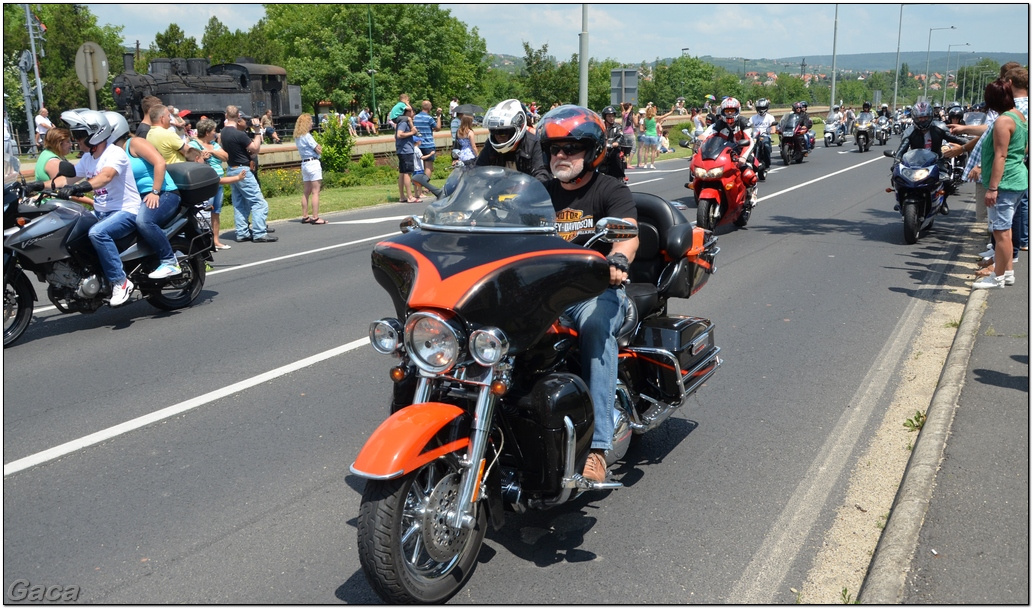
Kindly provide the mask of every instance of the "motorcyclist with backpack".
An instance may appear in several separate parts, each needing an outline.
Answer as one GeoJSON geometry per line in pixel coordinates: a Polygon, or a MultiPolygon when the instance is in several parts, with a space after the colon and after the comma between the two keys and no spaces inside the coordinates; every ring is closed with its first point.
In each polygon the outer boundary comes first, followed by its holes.
{"type": "Polygon", "coordinates": [[[516,99],[508,99],[489,109],[484,118],[483,123],[489,130],[488,146],[483,146],[475,162],[475,166],[495,166],[508,167],[532,176],[544,183],[552,177],[544,163],[537,135],[528,130],[527,116],[521,103],[516,99]]]}

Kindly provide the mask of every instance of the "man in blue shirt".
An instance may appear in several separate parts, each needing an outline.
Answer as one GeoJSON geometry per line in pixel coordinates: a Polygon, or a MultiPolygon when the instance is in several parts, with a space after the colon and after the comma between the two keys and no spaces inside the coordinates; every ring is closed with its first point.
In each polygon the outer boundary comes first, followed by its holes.
{"type": "Polygon", "coordinates": [[[438,108],[436,114],[436,118],[430,114],[433,104],[428,100],[424,100],[421,105],[421,111],[413,119],[413,123],[421,139],[420,148],[424,161],[426,174],[432,177],[436,152],[436,146],[433,132],[441,128],[442,110],[438,108]]]}

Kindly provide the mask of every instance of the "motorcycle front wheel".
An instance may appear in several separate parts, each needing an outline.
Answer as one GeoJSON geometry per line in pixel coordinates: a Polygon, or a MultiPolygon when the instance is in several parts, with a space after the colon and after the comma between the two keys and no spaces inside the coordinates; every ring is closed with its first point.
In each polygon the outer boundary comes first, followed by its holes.
{"type": "Polygon", "coordinates": [[[719,209],[720,204],[717,200],[709,199],[702,199],[698,201],[697,210],[697,226],[708,230],[713,231],[717,224],[715,215],[719,209]]]}
{"type": "Polygon", "coordinates": [[[473,529],[455,529],[450,525],[449,516],[456,508],[462,471],[455,455],[446,455],[401,478],[390,480],[370,480],[365,483],[358,520],[358,549],[360,561],[367,580],[382,599],[393,604],[426,603],[443,603],[459,591],[473,573],[486,530],[486,517],[483,505],[477,504],[473,529]]]}
{"type": "Polygon", "coordinates": [[[23,333],[31,321],[34,306],[32,288],[30,282],[22,271],[12,272],[12,277],[5,281],[4,292],[4,348],[14,343],[23,333]]]}
{"type": "Polygon", "coordinates": [[[206,262],[199,256],[180,262],[182,274],[171,277],[157,287],[141,288],[143,295],[151,305],[161,310],[170,311],[184,308],[189,306],[198,298],[204,285],[206,273],[206,262]]]}
{"type": "Polygon", "coordinates": [[[784,165],[787,166],[791,164],[792,160],[788,143],[780,145],[780,151],[784,165]]]}
{"type": "Polygon", "coordinates": [[[904,233],[905,242],[910,245],[918,242],[921,225],[918,216],[917,204],[911,203],[905,204],[903,209],[904,233]]]}

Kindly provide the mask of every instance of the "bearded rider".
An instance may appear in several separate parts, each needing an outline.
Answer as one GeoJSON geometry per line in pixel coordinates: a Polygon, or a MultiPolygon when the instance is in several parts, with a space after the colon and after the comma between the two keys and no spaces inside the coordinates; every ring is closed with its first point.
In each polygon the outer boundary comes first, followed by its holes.
{"type": "MultiPolygon", "coordinates": [[[[637,224],[637,214],[631,191],[622,181],[596,171],[606,156],[606,131],[602,119],[593,111],[579,106],[563,105],[552,110],[542,117],[538,130],[543,156],[554,177],[545,183],[557,213],[558,232],[569,241],[582,244],[592,235],[595,222],[604,217],[617,217],[637,224]]],[[[589,455],[582,475],[590,481],[603,482],[607,476],[605,452],[612,448],[614,399],[616,389],[618,362],[617,333],[624,320],[629,305],[623,284],[628,279],[628,271],[637,251],[639,240],[635,238],[614,243],[604,252],[610,265],[610,287],[597,297],[567,308],[566,315],[573,320],[579,338],[583,375],[586,375],[595,415],[595,424],[589,455]]]]}

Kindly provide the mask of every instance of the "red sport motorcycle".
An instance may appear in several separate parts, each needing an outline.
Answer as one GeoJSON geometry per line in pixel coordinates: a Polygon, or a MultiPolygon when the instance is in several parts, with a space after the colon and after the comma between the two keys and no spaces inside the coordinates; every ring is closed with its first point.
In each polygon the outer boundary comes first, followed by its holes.
{"type": "MultiPolygon", "coordinates": [[[[459,591],[474,571],[487,526],[503,527],[505,510],[545,509],[571,500],[583,493],[621,488],[620,481],[587,481],[581,474],[590,449],[595,414],[580,366],[578,339],[562,313],[571,305],[602,293],[609,286],[609,266],[602,253],[560,239],[551,199],[539,180],[499,166],[468,169],[449,194],[428,206],[421,220],[414,216],[402,223],[402,234],[376,244],[372,253],[373,275],[394,301],[395,314],[371,324],[370,339],[375,351],[394,356],[392,414],[373,432],[351,466],[352,473],[366,479],[357,523],[359,560],[370,585],[388,603],[442,603],[459,591]]],[[[626,288],[631,306],[619,334],[619,373],[611,411],[615,424],[613,448],[607,455],[608,464],[622,458],[633,436],[657,428],[716,371],[720,363],[712,324],[708,319],[666,314],[668,298],[687,298],[701,288],[714,268],[716,237],[693,225],[672,204],[654,195],[636,193],[639,247],[626,288]]],[[[596,221],[593,240],[612,242],[635,237],[636,225],[614,217],[596,221]]],[[[561,226],[578,218],[560,218],[561,226]]]]}
{"type": "Polygon", "coordinates": [[[756,172],[759,167],[755,158],[752,165],[741,170],[737,144],[719,135],[712,135],[698,148],[690,163],[690,182],[684,185],[693,190],[697,208],[697,225],[707,230],[714,230],[719,226],[731,223],[738,227],[745,227],[752,211],[752,203],[755,199],[758,178],[756,172]]]}

